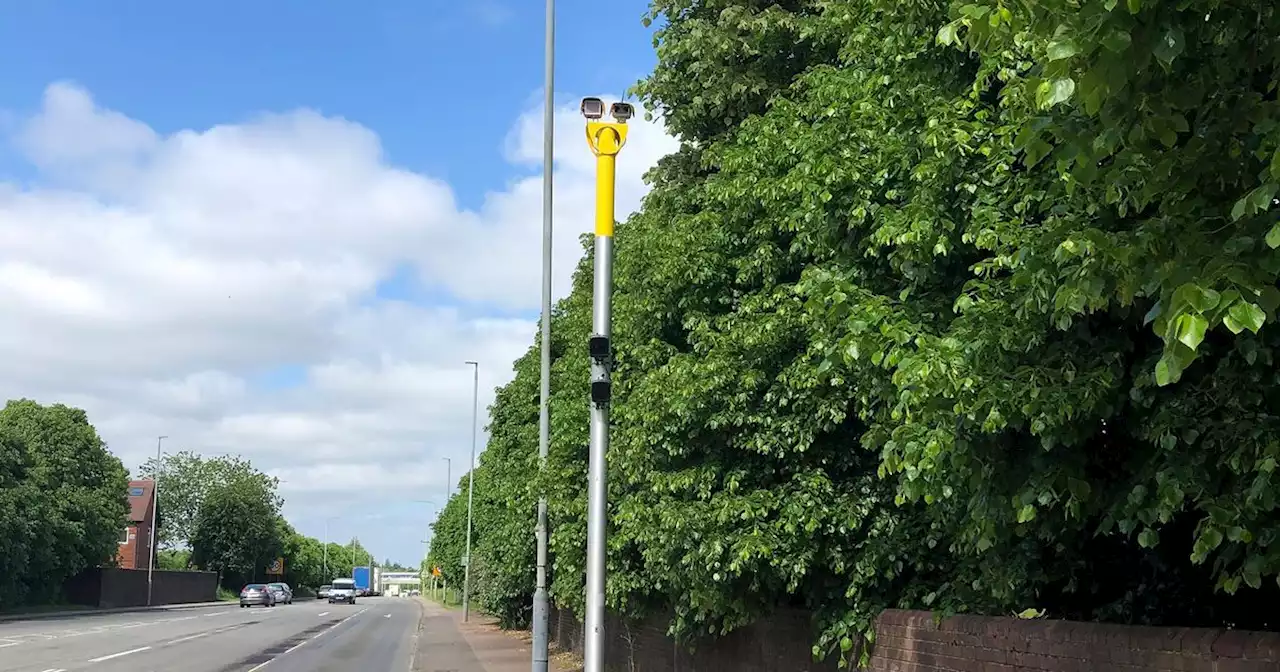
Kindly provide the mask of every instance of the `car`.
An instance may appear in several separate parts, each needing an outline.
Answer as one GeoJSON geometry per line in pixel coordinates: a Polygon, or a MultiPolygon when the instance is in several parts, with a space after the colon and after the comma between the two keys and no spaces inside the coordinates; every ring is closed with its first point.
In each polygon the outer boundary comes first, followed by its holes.
{"type": "Polygon", "coordinates": [[[319,587],[317,591],[317,599],[326,599],[329,595],[331,591],[332,587],[331,585],[324,585],[319,587]]]}
{"type": "Polygon", "coordinates": [[[357,597],[357,589],[355,585],[354,579],[345,578],[343,579],[335,579],[332,583],[328,598],[329,603],[345,602],[354,605],[357,597]]]}
{"type": "Polygon", "coordinates": [[[292,604],[293,600],[293,595],[292,590],[286,583],[280,582],[267,583],[267,587],[275,596],[277,602],[281,602],[285,604],[292,604]]]}
{"type": "Polygon", "coordinates": [[[240,593],[239,598],[240,607],[245,608],[256,605],[260,605],[266,607],[274,607],[277,603],[277,598],[275,593],[264,584],[247,584],[240,593]]]}

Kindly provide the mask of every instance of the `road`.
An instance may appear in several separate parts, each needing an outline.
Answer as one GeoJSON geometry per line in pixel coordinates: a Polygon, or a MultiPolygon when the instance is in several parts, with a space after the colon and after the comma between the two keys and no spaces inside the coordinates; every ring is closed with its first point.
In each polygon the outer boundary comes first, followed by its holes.
{"type": "Polygon", "coordinates": [[[421,610],[417,599],[367,598],[354,605],[332,605],[320,600],[301,600],[292,605],[241,609],[234,605],[205,608],[107,615],[80,615],[64,618],[0,623],[0,672],[279,672],[409,672],[421,610]]]}

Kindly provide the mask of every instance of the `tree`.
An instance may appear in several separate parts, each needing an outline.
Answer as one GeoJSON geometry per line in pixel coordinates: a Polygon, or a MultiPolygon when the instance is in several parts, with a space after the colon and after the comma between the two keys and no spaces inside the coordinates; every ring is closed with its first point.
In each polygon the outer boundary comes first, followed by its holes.
{"type": "Polygon", "coordinates": [[[210,491],[223,485],[244,480],[257,481],[275,492],[279,481],[254,468],[251,462],[235,455],[206,457],[187,450],[162,456],[158,469],[155,458],[148,459],[138,470],[139,478],[153,479],[158,475],[160,480],[159,509],[163,514],[163,523],[157,531],[158,545],[164,548],[189,547],[202,504],[210,491]]]}
{"type": "Polygon", "coordinates": [[[84,411],[59,404],[45,407],[31,400],[10,401],[0,412],[0,529],[0,589],[11,603],[44,602],[56,598],[65,580],[87,568],[112,561],[118,549],[117,541],[125,526],[127,473],[120,461],[108,452],[84,411]]]}
{"type": "Polygon", "coordinates": [[[267,568],[281,554],[283,543],[277,500],[273,492],[261,480],[247,479],[218,485],[207,492],[197,517],[191,542],[192,550],[191,560],[196,566],[219,573],[222,585],[234,588],[246,582],[264,579],[267,568]]]}
{"type": "MultiPolygon", "coordinates": [[[[1002,614],[1034,606],[1071,618],[1186,625],[1261,626],[1280,575],[1277,378],[1280,233],[1274,208],[1280,174],[1280,108],[1272,76],[1280,59],[1280,10],[1265,2],[1048,2],[833,0],[655,0],[659,64],[636,91],[681,136],[682,147],[652,170],[645,206],[616,230],[608,605],[630,616],[673,612],[672,630],[682,638],[730,630],[784,605],[810,608],[824,628],[816,652],[854,652],[886,606],[1002,614]]],[[[580,610],[584,574],[587,368],[579,355],[591,323],[590,249],[553,317],[552,444],[547,470],[535,481],[537,351],[527,353],[491,408],[490,446],[477,468],[474,549],[497,613],[518,614],[529,594],[530,515],[531,494],[545,488],[552,508],[553,599],[580,610]]],[[[453,583],[466,511],[455,496],[437,520],[433,554],[453,583]]]]}

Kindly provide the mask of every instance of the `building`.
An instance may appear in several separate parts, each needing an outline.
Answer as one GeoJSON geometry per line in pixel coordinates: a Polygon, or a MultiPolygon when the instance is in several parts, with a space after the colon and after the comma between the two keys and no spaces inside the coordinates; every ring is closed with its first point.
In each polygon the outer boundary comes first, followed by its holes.
{"type": "Polygon", "coordinates": [[[383,572],[380,578],[379,592],[391,596],[397,596],[401,594],[402,590],[416,589],[420,587],[421,579],[419,572],[383,572]]]}
{"type": "Polygon", "coordinates": [[[153,493],[154,481],[146,480],[129,481],[128,493],[129,513],[126,525],[121,534],[117,559],[118,567],[128,569],[146,569],[152,557],[150,546],[150,535],[155,516],[153,505],[153,493]]]}

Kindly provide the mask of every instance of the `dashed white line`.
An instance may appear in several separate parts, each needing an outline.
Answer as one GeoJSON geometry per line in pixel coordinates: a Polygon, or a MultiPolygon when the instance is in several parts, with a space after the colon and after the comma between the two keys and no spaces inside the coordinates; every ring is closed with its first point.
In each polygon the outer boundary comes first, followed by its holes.
{"type": "Polygon", "coordinates": [[[384,615],[384,618],[391,618],[391,613],[388,613],[384,615]]]}
{"type": "Polygon", "coordinates": [[[322,612],[318,614],[319,617],[323,617],[328,615],[332,612],[325,611],[327,612],[322,612]]]}
{"type": "Polygon", "coordinates": [[[3,648],[20,645],[23,642],[5,642],[0,644],[0,648],[3,648]]]}
{"type": "Polygon", "coordinates": [[[265,661],[245,672],[257,672],[282,656],[294,651],[306,644],[332,631],[346,622],[367,611],[367,607],[339,621],[333,625],[308,639],[301,642],[273,658],[265,661]]]}
{"type": "Polygon", "coordinates": [[[205,614],[204,617],[212,617],[219,616],[235,612],[229,610],[227,611],[222,611],[205,614]]]}
{"type": "Polygon", "coordinates": [[[189,641],[203,637],[213,633],[215,631],[208,631],[168,641],[163,645],[167,646],[189,641]]]}
{"type": "Polygon", "coordinates": [[[96,663],[117,658],[149,650],[153,647],[147,646],[137,648],[91,659],[87,662],[96,663]]]}
{"type": "Polygon", "coordinates": [[[67,671],[61,668],[51,668],[43,671],[44,672],[65,672],[67,671]]]}

